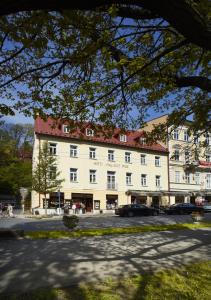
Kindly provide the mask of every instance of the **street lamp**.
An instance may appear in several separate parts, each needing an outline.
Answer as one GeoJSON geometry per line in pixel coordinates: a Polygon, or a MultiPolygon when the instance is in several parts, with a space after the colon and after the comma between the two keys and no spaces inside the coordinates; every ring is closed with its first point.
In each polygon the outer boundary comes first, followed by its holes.
{"type": "Polygon", "coordinates": [[[22,212],[24,215],[24,207],[25,199],[28,193],[28,189],[23,187],[22,186],[19,190],[22,198],[21,200],[22,212]]]}

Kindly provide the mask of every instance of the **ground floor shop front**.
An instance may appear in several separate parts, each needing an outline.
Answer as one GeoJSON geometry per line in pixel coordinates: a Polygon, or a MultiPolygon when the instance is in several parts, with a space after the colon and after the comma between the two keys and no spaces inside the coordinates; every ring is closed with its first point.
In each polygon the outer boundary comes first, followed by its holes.
{"type": "MultiPolygon", "coordinates": [[[[124,192],[116,191],[87,191],[82,190],[78,191],[65,191],[61,191],[52,193],[47,196],[46,203],[47,208],[52,210],[61,209],[73,209],[75,213],[101,213],[105,211],[111,211],[120,205],[135,203],[139,203],[144,204],[150,206],[164,206],[168,205],[168,197],[161,192],[145,191],[133,191],[129,190],[124,192]]],[[[32,207],[33,211],[45,208],[45,200],[42,195],[36,193],[32,193],[32,207]]]]}

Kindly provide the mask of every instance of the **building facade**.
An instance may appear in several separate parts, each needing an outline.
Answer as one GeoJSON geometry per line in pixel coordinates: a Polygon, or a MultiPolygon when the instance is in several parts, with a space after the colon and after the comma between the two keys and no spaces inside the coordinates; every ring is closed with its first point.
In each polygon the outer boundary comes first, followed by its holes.
{"type": "MultiPolygon", "coordinates": [[[[165,144],[169,151],[169,166],[170,204],[182,202],[200,203],[206,201],[211,202],[211,133],[201,134],[197,136],[189,136],[188,128],[191,122],[187,121],[184,125],[177,128],[169,127],[167,130],[167,138],[165,144]]],[[[154,119],[148,122],[144,130],[151,131],[155,125],[166,123],[168,115],[166,115],[159,118],[154,119]]]]}
{"type": "MultiPolygon", "coordinates": [[[[82,128],[77,128],[69,130],[68,122],[49,119],[45,122],[38,116],[35,123],[35,137],[33,155],[33,167],[35,167],[38,161],[38,155],[43,143],[48,142],[50,153],[56,156],[58,171],[60,171],[60,177],[64,180],[59,194],[61,205],[77,203],[84,203],[86,212],[94,212],[113,209],[118,205],[133,203],[143,203],[149,205],[154,204],[167,205],[169,200],[168,156],[168,150],[159,144],[147,145],[142,132],[129,131],[122,134],[119,129],[115,129],[110,137],[103,136],[100,132],[96,133],[88,123],[82,128]]],[[[32,192],[32,208],[44,208],[43,196],[35,192],[32,192]]],[[[58,199],[58,194],[56,191],[48,196],[48,207],[54,207],[58,199]]]]}

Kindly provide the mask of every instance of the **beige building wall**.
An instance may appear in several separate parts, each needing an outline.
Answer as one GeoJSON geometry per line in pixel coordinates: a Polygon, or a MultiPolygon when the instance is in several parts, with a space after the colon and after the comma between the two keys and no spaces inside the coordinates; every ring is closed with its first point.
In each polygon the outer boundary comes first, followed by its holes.
{"type": "MultiPolygon", "coordinates": [[[[93,194],[93,200],[100,200],[100,209],[106,209],[106,195],[118,195],[118,205],[131,203],[131,195],[127,195],[129,190],[148,191],[168,191],[168,157],[167,153],[157,152],[156,151],[152,152],[145,150],[131,148],[90,142],[86,141],[82,141],[75,139],[66,139],[50,136],[39,135],[40,141],[36,134],[35,138],[33,158],[33,165],[35,166],[38,158],[39,148],[44,141],[57,144],[57,161],[58,169],[61,173],[60,178],[65,180],[62,184],[61,192],[65,192],[65,199],[71,199],[71,193],[84,193],[93,194]],[[115,190],[111,190],[107,189],[107,171],[111,171],[115,172],[117,185],[115,190]],[[75,168],[78,172],[78,178],[77,182],[70,182],[70,168],[75,168]],[[89,170],[96,170],[96,183],[89,183],[89,170]],[[70,145],[74,145],[77,146],[78,153],[77,157],[70,157],[70,145]],[[96,159],[89,159],[89,147],[96,148],[96,159]],[[141,183],[141,174],[147,174],[147,185],[142,187],[141,183]],[[108,161],[108,150],[113,150],[115,159],[112,161],[108,161]],[[131,162],[126,164],[125,160],[125,152],[131,152],[131,162]],[[131,173],[131,185],[126,185],[126,173],[131,173]],[[155,179],[156,175],[161,177],[161,186],[157,188],[155,179]],[[146,157],[146,164],[142,166],[140,155],[145,153],[146,157]],[[155,166],[155,156],[160,157],[160,166],[155,166]]],[[[37,193],[32,192],[32,208],[39,206],[39,197],[37,193]]],[[[151,203],[152,198],[149,194],[147,198],[147,204],[151,203]]],[[[164,202],[168,201],[164,196],[164,202]]]]}

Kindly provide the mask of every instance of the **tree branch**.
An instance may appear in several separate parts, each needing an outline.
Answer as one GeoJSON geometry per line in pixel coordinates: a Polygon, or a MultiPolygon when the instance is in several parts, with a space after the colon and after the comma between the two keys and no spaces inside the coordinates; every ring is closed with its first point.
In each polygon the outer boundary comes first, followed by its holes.
{"type": "Polygon", "coordinates": [[[175,78],[175,82],[178,87],[188,87],[190,86],[197,87],[208,92],[211,92],[211,80],[205,77],[201,76],[189,76],[187,77],[177,77],[175,78]]]}
{"type": "MultiPolygon", "coordinates": [[[[5,15],[19,12],[20,11],[46,10],[59,11],[67,9],[90,10],[94,10],[100,7],[106,7],[113,4],[119,4],[120,8],[125,8],[125,5],[131,6],[136,6],[146,10],[150,10],[152,14],[158,15],[167,21],[179,32],[191,42],[205,49],[211,50],[211,28],[208,23],[206,23],[205,18],[197,9],[197,3],[195,2],[183,0],[136,0],[124,0],[124,4],[119,0],[92,0],[88,1],[80,0],[76,1],[62,0],[11,0],[1,0],[0,7],[0,15],[5,15]]],[[[131,15],[131,11],[128,10],[128,15],[131,15]]]]}

